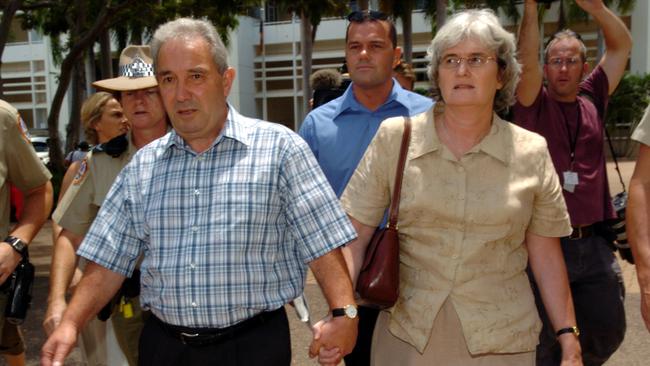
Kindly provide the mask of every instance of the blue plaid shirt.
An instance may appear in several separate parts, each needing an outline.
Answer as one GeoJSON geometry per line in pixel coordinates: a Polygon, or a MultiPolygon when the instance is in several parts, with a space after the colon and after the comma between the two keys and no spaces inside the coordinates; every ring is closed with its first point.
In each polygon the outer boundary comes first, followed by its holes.
{"type": "Polygon", "coordinates": [[[302,293],[307,263],[354,239],[356,234],[308,147],[299,136],[282,126],[241,116],[231,107],[223,131],[209,149],[197,155],[174,130],[141,149],[118,176],[78,252],[82,256],[120,274],[130,276],[142,252],[141,303],[166,323],[191,327],[227,327],[263,311],[277,309],[302,293]]]}

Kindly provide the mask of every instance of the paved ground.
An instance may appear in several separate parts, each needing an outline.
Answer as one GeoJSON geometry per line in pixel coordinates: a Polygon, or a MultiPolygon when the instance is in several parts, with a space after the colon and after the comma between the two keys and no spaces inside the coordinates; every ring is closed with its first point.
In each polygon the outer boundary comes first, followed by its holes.
{"type": "MultiPolygon", "coordinates": [[[[640,300],[635,268],[621,261],[624,273],[627,295],[625,304],[627,313],[628,328],[625,341],[618,351],[607,364],[607,366],[641,366],[650,364],[650,335],[643,325],[639,311],[640,300]]],[[[33,261],[37,268],[37,277],[34,288],[34,300],[26,322],[24,326],[24,331],[28,346],[27,356],[29,365],[38,365],[38,360],[40,348],[44,340],[41,324],[46,305],[45,301],[48,287],[49,264],[51,252],[49,223],[41,232],[36,240],[30,248],[30,253],[33,261]]],[[[288,307],[289,318],[291,323],[293,354],[293,365],[315,365],[316,363],[308,359],[307,352],[311,335],[309,330],[293,316],[293,309],[288,307]]],[[[306,294],[310,304],[313,318],[318,319],[327,313],[326,304],[314,279],[310,275],[306,289],[306,294]]],[[[615,172],[610,167],[610,186],[613,193],[618,193],[621,189],[615,172]]],[[[621,169],[627,184],[633,168],[633,162],[622,162],[621,169]]],[[[68,358],[66,365],[83,365],[80,355],[77,350],[68,358]]],[[[5,365],[1,359],[0,365],[5,365]]]]}

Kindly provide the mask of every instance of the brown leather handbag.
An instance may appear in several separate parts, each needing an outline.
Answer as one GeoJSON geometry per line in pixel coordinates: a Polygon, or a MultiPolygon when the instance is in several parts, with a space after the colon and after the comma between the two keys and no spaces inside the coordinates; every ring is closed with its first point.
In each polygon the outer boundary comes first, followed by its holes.
{"type": "Polygon", "coordinates": [[[360,296],[369,303],[381,308],[387,308],[393,306],[397,300],[399,293],[399,240],[397,227],[400,196],[404,167],[409,145],[411,128],[410,118],[406,118],[405,123],[399,158],[396,170],[395,181],[389,212],[389,221],[385,228],[377,229],[370,241],[358,279],[356,289],[360,296]]]}

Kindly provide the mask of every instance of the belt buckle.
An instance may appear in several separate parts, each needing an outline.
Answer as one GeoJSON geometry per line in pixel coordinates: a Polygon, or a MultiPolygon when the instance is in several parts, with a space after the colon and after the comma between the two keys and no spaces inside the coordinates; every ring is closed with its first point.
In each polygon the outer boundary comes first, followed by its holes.
{"type": "Polygon", "coordinates": [[[181,342],[185,345],[187,345],[188,344],[187,340],[191,340],[199,336],[199,333],[191,333],[181,332],[180,334],[181,342]]]}

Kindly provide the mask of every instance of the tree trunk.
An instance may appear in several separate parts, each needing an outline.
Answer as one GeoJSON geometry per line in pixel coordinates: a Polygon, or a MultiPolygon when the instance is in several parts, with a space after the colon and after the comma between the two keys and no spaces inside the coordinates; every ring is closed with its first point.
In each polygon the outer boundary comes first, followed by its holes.
{"type": "Polygon", "coordinates": [[[369,1],[367,0],[360,0],[357,2],[359,10],[368,10],[369,8],[369,1]]]}
{"type": "Polygon", "coordinates": [[[312,67],[312,51],[313,47],[312,38],[312,26],[309,17],[303,12],[301,12],[301,30],[300,34],[301,50],[302,78],[303,100],[303,108],[300,120],[295,122],[296,129],[298,128],[307,111],[309,111],[309,101],[312,96],[311,87],[309,83],[312,67]]]}
{"type": "Polygon", "coordinates": [[[445,24],[446,20],[447,4],[447,0],[436,0],[436,30],[438,30],[445,24]]]}
{"type": "Polygon", "coordinates": [[[85,77],[84,73],[85,67],[84,62],[84,58],[80,57],[73,69],[71,84],[71,111],[68,123],[66,127],[66,136],[65,153],[74,150],[80,139],[80,111],[82,102],[85,98],[85,77]]]}
{"type": "Polygon", "coordinates": [[[404,14],[401,15],[403,30],[403,57],[408,64],[412,64],[412,13],[412,7],[413,3],[409,1],[403,3],[404,9],[404,14]]]}
{"type": "MultiPolygon", "coordinates": [[[[10,0],[5,6],[3,10],[0,26],[0,70],[1,72],[2,66],[2,58],[6,44],[8,40],[10,30],[12,21],[18,8],[22,5],[22,0],[10,0]]],[[[0,72],[0,98],[4,98],[3,90],[4,90],[3,84],[3,80],[0,72]]]]}
{"type": "MultiPolygon", "coordinates": [[[[53,98],[48,119],[48,126],[50,141],[50,160],[52,168],[55,172],[63,172],[63,158],[58,130],[58,120],[62,104],[70,82],[73,68],[79,58],[83,55],[83,51],[87,49],[95,40],[101,31],[109,26],[111,19],[119,14],[119,10],[124,7],[119,7],[111,9],[104,7],[91,29],[81,36],[77,34],[70,34],[71,39],[79,38],[74,44],[72,44],[68,53],[62,62],[58,85],[53,98]]],[[[128,4],[127,2],[122,4],[128,4]]]]}
{"type": "Polygon", "coordinates": [[[100,49],[100,63],[101,79],[112,78],[114,74],[113,72],[112,65],[111,44],[110,33],[108,29],[102,31],[99,37],[100,49]]]}

